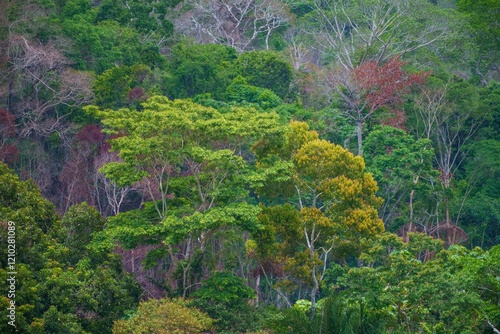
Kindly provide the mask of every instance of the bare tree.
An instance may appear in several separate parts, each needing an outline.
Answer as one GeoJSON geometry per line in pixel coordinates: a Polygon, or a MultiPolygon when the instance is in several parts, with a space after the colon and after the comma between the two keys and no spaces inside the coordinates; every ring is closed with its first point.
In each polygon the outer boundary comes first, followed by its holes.
{"type": "Polygon", "coordinates": [[[286,31],[284,36],[288,44],[287,52],[286,53],[292,65],[296,71],[303,69],[309,64],[317,64],[318,59],[315,56],[312,48],[304,42],[304,37],[306,34],[302,29],[293,27],[286,31]]]}
{"type": "Polygon", "coordinates": [[[59,207],[62,213],[66,213],[69,208],[73,205],[85,202],[91,205],[95,205],[92,196],[92,184],[90,176],[91,174],[91,155],[89,150],[73,150],[72,154],[68,158],[58,178],[60,183],[61,190],[60,195],[61,198],[59,207]]]}
{"type": "Polygon", "coordinates": [[[21,122],[20,137],[27,137],[34,134],[42,136],[46,136],[54,132],[67,132],[68,127],[63,124],[64,116],[59,113],[57,107],[63,105],[71,107],[76,107],[88,103],[92,99],[91,82],[90,74],[69,69],[70,62],[55,46],[52,42],[45,44],[29,41],[24,36],[13,35],[10,40],[9,53],[11,75],[14,79],[11,83],[11,90],[16,91],[15,102],[11,103],[13,112],[21,122]]]}
{"type": "Polygon", "coordinates": [[[116,216],[120,211],[122,205],[127,203],[128,195],[132,192],[138,190],[133,186],[127,186],[121,187],[117,185],[117,183],[112,181],[99,171],[100,168],[106,164],[112,162],[120,161],[120,160],[115,152],[103,152],[101,155],[94,159],[94,166],[92,180],[93,178],[94,190],[94,195],[102,216],[108,216],[110,210],[111,215],[116,216]]]}
{"type": "Polygon", "coordinates": [[[288,7],[279,1],[271,0],[232,0],[228,1],[216,0],[191,0],[187,2],[193,9],[178,17],[175,23],[177,30],[188,36],[195,37],[199,42],[223,44],[233,47],[240,52],[249,50],[253,42],[258,38],[263,37],[265,42],[266,49],[269,49],[269,39],[272,32],[290,21],[291,17],[288,7]]]}
{"type": "Polygon", "coordinates": [[[449,35],[450,17],[444,14],[436,7],[424,0],[376,0],[344,1],[338,0],[328,1],[314,0],[313,4],[316,10],[318,24],[316,33],[317,41],[322,48],[334,54],[339,64],[344,68],[352,72],[357,65],[367,61],[374,61],[378,64],[382,64],[392,58],[403,55],[421,48],[431,46],[449,35]]]}
{"type": "MultiPolygon", "coordinates": [[[[467,156],[470,148],[467,144],[477,131],[484,120],[486,115],[479,113],[472,108],[465,108],[449,97],[450,83],[446,83],[441,87],[423,87],[415,103],[418,121],[420,126],[419,136],[433,140],[436,148],[435,162],[440,172],[440,183],[443,194],[444,213],[445,217],[441,219],[436,215],[436,223],[431,232],[444,233],[448,244],[457,243],[459,239],[464,237],[462,231],[457,226],[460,214],[453,221],[450,214],[449,191],[453,177],[467,156]]],[[[470,191],[468,188],[462,202],[462,207],[470,191]]],[[[468,96],[467,99],[473,100],[475,96],[468,96]]]]}

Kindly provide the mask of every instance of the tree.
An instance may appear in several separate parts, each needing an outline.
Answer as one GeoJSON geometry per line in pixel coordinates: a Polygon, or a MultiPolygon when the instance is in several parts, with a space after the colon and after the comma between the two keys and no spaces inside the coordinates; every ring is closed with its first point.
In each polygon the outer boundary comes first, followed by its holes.
{"type": "Polygon", "coordinates": [[[500,227],[498,223],[498,216],[500,213],[497,209],[500,200],[495,185],[500,175],[499,163],[500,159],[500,143],[496,140],[490,139],[478,141],[473,144],[468,158],[465,162],[464,168],[466,173],[461,181],[458,182],[458,190],[460,197],[464,196],[468,196],[466,201],[459,207],[461,211],[459,222],[466,231],[469,237],[471,247],[476,246],[486,248],[499,243],[500,227]]]}
{"type": "Polygon", "coordinates": [[[371,131],[365,141],[363,148],[368,171],[372,172],[380,188],[379,195],[385,200],[380,211],[380,215],[386,226],[396,227],[406,223],[408,231],[412,231],[415,223],[415,202],[420,196],[426,197],[427,193],[421,194],[429,188],[430,184],[437,181],[438,172],[433,169],[432,164],[434,156],[434,152],[429,139],[414,140],[411,135],[402,130],[387,126],[382,126],[371,131]],[[400,224],[393,225],[397,220],[400,224]]]}
{"type": "Polygon", "coordinates": [[[247,179],[251,173],[251,166],[247,159],[250,143],[279,127],[278,115],[271,113],[257,113],[254,109],[235,107],[222,113],[212,108],[202,106],[186,100],[171,101],[164,97],[156,96],[142,104],[143,109],[139,111],[126,109],[101,111],[96,106],[86,109],[100,118],[107,133],[119,133],[120,137],[110,140],[111,146],[121,160],[104,165],[101,170],[107,177],[121,187],[135,185],[143,188],[143,197],[156,212],[156,217],[151,217],[147,220],[136,221],[130,214],[118,215],[115,220],[116,226],[105,231],[112,243],[116,239],[126,244],[127,248],[132,248],[142,243],[159,244],[171,263],[169,279],[174,289],[178,289],[185,297],[192,290],[200,278],[195,267],[205,253],[212,236],[220,228],[237,226],[244,230],[255,229],[259,208],[247,203],[248,195],[247,179]]]}
{"type": "MultiPolygon", "coordinates": [[[[289,261],[290,268],[305,268],[304,274],[300,274],[300,279],[309,278],[305,280],[311,288],[310,293],[312,307],[315,307],[316,296],[328,265],[332,260],[332,255],[336,255],[337,259],[344,259],[349,256],[359,256],[361,250],[359,242],[361,238],[369,239],[383,231],[384,227],[377,214],[377,208],[381,203],[380,198],[376,197],[377,186],[371,174],[366,173],[363,159],[354,155],[341,147],[317,138],[317,133],[308,131],[308,127],[302,123],[292,122],[283,142],[273,142],[264,151],[258,142],[254,147],[260,161],[259,165],[264,173],[266,182],[288,184],[288,186],[277,187],[273,186],[271,191],[281,188],[287,191],[288,201],[292,201],[299,211],[298,228],[300,232],[301,246],[289,261]],[[285,168],[278,174],[274,174],[273,168],[285,168]],[[287,160],[291,163],[284,166],[281,160],[287,160]],[[291,196],[291,191],[295,192],[295,196],[291,196]]],[[[266,195],[266,186],[257,188],[260,194],[266,195]]]]}
{"type": "Polygon", "coordinates": [[[222,114],[214,109],[201,106],[191,102],[182,100],[170,101],[163,97],[153,97],[143,104],[144,109],[140,112],[126,109],[102,111],[94,107],[90,107],[86,110],[102,118],[106,133],[121,133],[121,137],[111,140],[111,146],[123,161],[109,164],[102,168],[103,172],[120,186],[133,184],[142,180],[147,192],[154,204],[161,219],[166,218],[171,183],[173,179],[185,175],[187,180],[193,183],[195,193],[188,192],[194,207],[203,212],[215,205],[218,197],[226,199],[228,195],[221,190],[233,183],[235,176],[243,173],[246,163],[238,153],[253,140],[270,131],[277,125],[277,115],[264,113],[256,114],[251,110],[235,107],[231,113],[222,114]],[[243,123],[243,119],[251,124],[243,123]]]}
{"type": "Polygon", "coordinates": [[[255,41],[262,36],[264,37],[266,51],[269,49],[269,38],[272,32],[280,27],[285,25],[290,19],[290,14],[286,5],[278,1],[270,0],[259,0],[251,1],[233,0],[229,1],[211,0],[192,0],[187,3],[192,6],[192,10],[187,12],[176,20],[177,29],[189,36],[195,37],[200,42],[205,43],[224,44],[234,48],[239,52],[247,51],[252,48],[255,41]]]}
{"type": "Polygon", "coordinates": [[[70,61],[57,49],[53,43],[44,44],[32,42],[21,36],[12,36],[10,43],[9,55],[11,60],[12,87],[18,88],[15,100],[11,100],[11,109],[22,124],[19,137],[27,137],[32,135],[47,136],[54,132],[63,133],[70,129],[64,122],[64,114],[60,112],[61,106],[72,107],[77,107],[88,103],[93,96],[90,88],[91,76],[87,73],[73,70],[69,68],[70,61]]]}
{"type": "MultiPolygon", "coordinates": [[[[416,100],[415,106],[416,112],[415,116],[419,123],[415,129],[418,136],[433,140],[435,147],[435,162],[441,175],[439,180],[442,192],[442,200],[444,204],[444,213],[439,213],[439,201],[436,205],[434,216],[436,225],[433,229],[446,237],[449,243],[454,243],[460,240],[463,241],[464,234],[457,226],[460,215],[460,209],[454,218],[449,204],[452,198],[451,186],[455,175],[462,164],[470,149],[469,143],[480,127],[486,117],[485,110],[479,110],[479,97],[478,90],[470,84],[458,78],[454,79],[447,83],[437,80],[432,80],[428,87],[423,87],[420,94],[416,100]]],[[[461,199],[466,200],[467,196],[461,199]]]]}
{"type": "Polygon", "coordinates": [[[391,125],[403,129],[406,118],[403,112],[399,110],[403,101],[402,96],[410,91],[412,86],[423,84],[428,73],[422,73],[409,74],[402,67],[406,64],[396,57],[389,60],[386,64],[381,65],[375,61],[365,61],[355,68],[347,70],[341,68],[327,73],[327,80],[341,98],[341,100],[345,107],[347,115],[355,122],[356,126],[358,149],[358,155],[362,155],[362,148],[363,126],[368,119],[372,117],[374,113],[382,109],[386,109],[392,114],[391,125]]]}
{"type": "Polygon", "coordinates": [[[213,320],[204,313],[193,308],[188,308],[187,302],[180,299],[175,299],[171,300],[165,299],[158,300],[152,299],[145,302],[141,302],[136,313],[126,320],[119,320],[114,323],[113,330],[114,334],[148,333],[169,334],[167,333],[178,334],[186,334],[205,333],[211,329],[213,320]]]}
{"type": "Polygon", "coordinates": [[[467,14],[467,17],[473,29],[473,35],[478,45],[479,55],[475,67],[475,72],[483,85],[487,85],[490,80],[491,83],[490,75],[496,71],[498,74],[498,57],[500,37],[500,27],[497,18],[500,12],[500,6],[496,1],[484,0],[477,1],[463,0],[457,1],[457,10],[467,14]]]}
{"type": "Polygon", "coordinates": [[[65,236],[61,243],[68,248],[68,263],[75,264],[81,259],[85,257],[87,252],[86,247],[92,239],[92,233],[97,232],[103,229],[105,222],[99,213],[96,209],[84,202],[82,203],[71,207],[66,213],[61,221],[61,225],[64,230],[61,234],[65,236]]]}
{"type": "Polygon", "coordinates": [[[135,64],[131,66],[117,66],[107,70],[96,78],[91,89],[95,92],[95,103],[101,107],[106,108],[116,108],[128,106],[140,107],[139,103],[144,101],[157,89],[158,79],[154,76],[150,67],[142,64],[135,64]]]}
{"type": "Polygon", "coordinates": [[[290,333],[291,328],[295,334],[310,334],[333,333],[345,334],[349,333],[370,334],[384,333],[385,315],[382,313],[369,308],[363,300],[357,301],[345,300],[341,294],[336,296],[323,298],[317,306],[317,312],[312,319],[306,315],[311,311],[310,305],[303,300],[299,300],[292,308],[283,310],[280,315],[282,317],[271,326],[274,333],[281,334],[290,333]]]}
{"type": "Polygon", "coordinates": [[[279,97],[284,98],[288,95],[293,77],[293,70],[289,63],[282,58],[279,54],[269,51],[251,51],[240,55],[235,62],[235,72],[245,78],[250,85],[269,89],[276,93],[279,97]]]}
{"type": "Polygon", "coordinates": [[[313,15],[319,23],[316,34],[320,47],[331,50],[339,66],[351,73],[356,67],[366,62],[372,62],[380,66],[392,59],[396,58],[423,48],[433,46],[448,37],[453,21],[453,17],[426,0],[410,1],[383,1],[379,0],[345,1],[335,1],[327,2],[316,0],[312,2],[315,10],[313,15]]]}
{"type": "MultiPolygon", "coordinates": [[[[41,303],[39,293],[35,287],[38,283],[35,273],[46,265],[47,258],[46,254],[47,248],[50,244],[50,237],[47,235],[52,228],[57,228],[58,220],[54,205],[42,197],[40,193],[32,181],[20,181],[18,176],[4,164],[0,164],[0,215],[3,219],[0,223],[0,241],[5,246],[1,251],[2,256],[0,274],[2,280],[0,284],[3,291],[10,291],[8,278],[12,276],[9,272],[16,272],[16,285],[15,298],[6,294],[0,298],[0,303],[2,307],[2,317],[8,318],[10,301],[14,300],[16,308],[16,327],[26,332],[31,332],[30,326],[39,314],[41,303]],[[9,240],[15,240],[13,248],[7,246],[12,244],[9,240]],[[15,270],[8,270],[11,264],[15,270]]],[[[0,325],[2,332],[11,333],[13,328],[5,322],[0,325]]]]}
{"type": "Polygon", "coordinates": [[[493,274],[498,271],[493,263],[498,258],[492,253],[491,255],[478,248],[470,250],[455,245],[446,250],[441,250],[442,241],[411,232],[408,243],[395,242],[385,238],[386,246],[377,245],[367,250],[366,255],[373,250],[378,256],[373,257],[374,253],[364,258],[378,258],[378,264],[369,267],[353,268],[341,279],[344,292],[343,297],[349,300],[356,301],[362,297],[369,307],[382,312],[388,315],[386,329],[388,331],[402,328],[411,333],[425,330],[446,332],[483,333],[498,323],[498,307],[491,313],[489,302],[482,294],[481,283],[493,288],[486,294],[490,296],[497,295],[498,288],[488,285],[493,274]],[[435,256],[424,261],[418,258],[418,254],[426,251],[436,252],[435,256]]]}
{"type": "MultiPolygon", "coordinates": [[[[106,253],[87,252],[85,248],[91,237],[90,232],[102,228],[103,222],[96,210],[84,205],[72,208],[61,224],[53,204],[44,199],[31,181],[21,181],[4,165],[0,165],[0,215],[4,220],[0,224],[1,233],[0,238],[3,244],[8,245],[9,233],[15,232],[15,263],[8,263],[8,248],[3,249],[2,269],[0,269],[1,289],[9,291],[7,278],[12,276],[9,272],[16,271],[16,286],[15,297],[1,296],[0,303],[4,311],[2,315],[7,317],[10,300],[14,300],[16,307],[16,328],[24,333],[56,332],[103,333],[110,332],[112,321],[118,318],[138,300],[139,291],[129,276],[122,272],[117,256],[106,253]],[[8,269],[11,264],[16,269],[8,269]],[[61,319],[68,321],[61,324],[61,319]]],[[[5,322],[0,325],[2,332],[10,333],[13,328],[5,322]]]]}
{"type": "Polygon", "coordinates": [[[247,302],[256,294],[252,289],[248,287],[242,279],[228,272],[215,272],[212,277],[202,282],[202,286],[191,296],[194,298],[192,305],[207,313],[215,322],[216,328],[221,331],[228,330],[243,332],[252,326],[252,321],[251,316],[253,312],[252,308],[247,302]]]}
{"type": "Polygon", "coordinates": [[[229,47],[222,45],[206,44],[208,45],[192,44],[182,42],[175,45],[169,58],[170,61],[169,66],[172,76],[167,82],[168,86],[167,91],[168,96],[172,98],[183,98],[192,97],[198,94],[203,94],[210,93],[216,98],[220,98],[235,75],[233,63],[237,57],[236,51],[229,47]]]}
{"type": "Polygon", "coordinates": [[[116,181],[112,181],[99,171],[106,164],[114,162],[120,162],[120,160],[114,152],[102,152],[94,161],[94,172],[92,176],[92,181],[94,185],[93,192],[96,204],[99,208],[99,210],[104,217],[111,215],[117,215],[123,206],[130,203],[130,195],[138,193],[138,187],[124,185],[126,186],[119,186],[116,181]]]}
{"type": "Polygon", "coordinates": [[[226,99],[230,102],[236,102],[242,104],[250,103],[253,106],[267,110],[278,107],[283,104],[280,98],[270,90],[263,88],[248,85],[245,79],[238,75],[227,88],[226,93],[226,99]]]}

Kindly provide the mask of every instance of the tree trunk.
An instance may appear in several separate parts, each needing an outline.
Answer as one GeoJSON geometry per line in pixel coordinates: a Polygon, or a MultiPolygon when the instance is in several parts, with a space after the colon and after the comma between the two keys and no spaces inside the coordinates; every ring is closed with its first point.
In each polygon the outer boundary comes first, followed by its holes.
{"type": "Polygon", "coordinates": [[[312,273],[312,277],[314,285],[311,291],[311,295],[310,293],[311,299],[311,317],[314,317],[315,309],[316,301],[315,303],[316,295],[316,294],[319,288],[319,284],[316,275],[316,268],[313,267],[312,273]]]}
{"type": "Polygon", "coordinates": [[[357,127],[356,129],[357,133],[358,149],[358,155],[361,156],[362,156],[362,126],[363,124],[361,119],[358,119],[356,123],[357,123],[357,127]]]}
{"type": "Polygon", "coordinates": [[[413,227],[413,204],[414,194],[415,190],[413,188],[410,193],[410,220],[409,224],[408,229],[405,236],[405,241],[408,242],[409,240],[408,233],[412,231],[413,227]]]}

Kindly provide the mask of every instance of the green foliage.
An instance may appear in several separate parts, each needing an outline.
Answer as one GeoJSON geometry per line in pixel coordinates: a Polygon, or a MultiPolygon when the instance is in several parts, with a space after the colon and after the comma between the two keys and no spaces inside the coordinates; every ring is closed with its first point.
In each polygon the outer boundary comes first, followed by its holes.
{"type": "Polygon", "coordinates": [[[498,320],[498,307],[491,308],[488,300],[482,294],[479,282],[486,276],[480,274],[478,270],[496,275],[495,264],[485,260],[490,256],[479,249],[469,251],[462,247],[454,246],[439,252],[434,258],[429,257],[438,250],[432,244],[422,245],[423,238],[411,238],[409,243],[386,247],[385,264],[375,267],[352,268],[342,279],[346,300],[355,300],[364,299],[369,307],[382,313],[387,319],[386,329],[400,328],[410,333],[426,330],[441,332],[482,333],[487,327],[485,319],[493,319],[493,324],[498,320]],[[417,253],[426,261],[424,262],[415,257],[415,252],[412,248],[418,249],[417,253]]]}
{"type": "Polygon", "coordinates": [[[84,14],[78,14],[66,20],[62,23],[63,29],[66,35],[70,37],[79,48],[72,48],[67,52],[70,59],[74,61],[78,69],[88,70],[92,70],[98,73],[102,73],[106,70],[118,65],[122,65],[131,66],[140,60],[142,48],[137,31],[131,28],[122,26],[117,22],[112,20],[102,21],[96,24],[93,22],[96,20],[95,13],[92,10],[84,14]]]}
{"type": "Polygon", "coordinates": [[[480,99],[482,102],[481,108],[485,110],[487,117],[485,121],[485,129],[482,129],[482,133],[484,133],[484,139],[500,139],[500,83],[496,82],[492,82],[491,84],[483,88],[480,93],[480,99]]]}
{"type": "Polygon", "coordinates": [[[476,246],[486,247],[498,244],[500,232],[500,227],[498,223],[498,218],[500,214],[498,207],[500,196],[497,185],[500,177],[500,142],[496,140],[484,140],[474,143],[471,150],[472,154],[465,167],[466,172],[467,182],[462,182],[459,191],[464,196],[469,195],[469,199],[464,204],[461,218],[461,222],[471,238],[471,245],[476,246]]]}
{"type": "Polygon", "coordinates": [[[195,292],[192,296],[205,301],[216,304],[218,303],[223,304],[229,307],[235,306],[236,307],[247,303],[248,299],[255,296],[255,292],[244,284],[244,282],[241,278],[237,277],[230,273],[226,272],[216,272],[212,277],[202,282],[202,287],[195,292]]]}
{"type": "Polygon", "coordinates": [[[203,45],[184,43],[179,43],[172,49],[172,53],[169,56],[169,70],[171,77],[167,82],[167,93],[170,98],[183,98],[192,97],[198,94],[210,93],[215,97],[221,97],[234,76],[232,64],[237,57],[236,50],[225,46],[211,44],[203,45]]]}
{"type": "Polygon", "coordinates": [[[159,39],[171,36],[173,32],[173,24],[166,19],[167,5],[159,2],[146,0],[135,0],[129,1],[125,4],[119,0],[105,0],[99,5],[98,9],[97,20],[101,21],[110,20],[118,21],[122,25],[132,27],[142,34],[149,34],[159,39]]]}
{"type": "MultiPolygon", "coordinates": [[[[19,251],[16,260],[22,263],[29,263],[35,268],[40,268],[43,264],[43,250],[49,241],[46,234],[54,227],[58,227],[58,215],[56,214],[54,205],[42,197],[42,196],[32,181],[20,181],[18,176],[4,164],[0,164],[0,212],[4,233],[0,236],[3,245],[8,245],[7,241],[8,221],[13,221],[16,233],[16,248],[24,251],[19,251]]],[[[1,261],[3,269],[7,267],[7,246],[1,250],[2,257],[1,261]]]]}
{"type": "MultiPolygon", "coordinates": [[[[255,51],[240,54],[227,46],[179,41],[173,30],[186,24],[195,1],[179,7],[180,0],[132,0],[13,0],[2,2],[3,25],[0,29],[0,92],[0,107],[15,116],[0,119],[0,159],[8,160],[17,153],[6,149],[20,149],[18,164],[12,160],[22,178],[35,177],[34,181],[24,181],[0,164],[0,240],[5,246],[14,221],[16,234],[16,321],[20,333],[179,333],[242,332],[259,329],[260,313],[251,305],[287,307],[300,299],[294,308],[269,311],[269,330],[275,333],[491,333],[500,327],[500,246],[500,191],[500,87],[498,83],[499,6],[496,0],[334,1],[253,1],[254,8],[240,24],[247,25],[265,11],[271,21],[275,11],[289,8],[295,16],[267,37],[274,48],[287,53],[255,51]],[[98,170],[119,186],[133,186],[142,207],[104,219],[86,202],[72,206],[60,220],[54,205],[44,199],[34,184],[45,183],[44,194],[53,199],[65,197],[59,163],[71,160],[72,152],[84,150],[72,136],[74,121],[83,124],[100,119],[117,159],[98,170]],[[375,125],[381,118],[365,121],[364,160],[352,155],[354,127],[349,117],[350,105],[339,103],[332,94],[332,86],[347,78],[343,93],[354,103],[368,95],[370,104],[405,102],[401,126],[409,131],[375,125]],[[432,67],[434,75],[424,84],[387,97],[379,88],[391,86],[366,73],[370,60],[378,71],[393,56],[401,56],[412,70],[432,67]],[[112,251],[118,246],[129,249],[152,244],[150,254],[135,255],[145,259],[135,273],[152,282],[172,295],[194,296],[196,300],[151,300],[137,305],[141,288],[122,269],[121,259],[112,251]],[[66,79],[76,79],[76,93],[92,98],[89,89],[91,75],[95,106],[86,107],[89,117],[84,119],[64,98],[66,79]],[[493,247],[488,251],[451,246],[424,234],[406,232],[418,229],[437,236],[444,228],[467,233],[470,246],[493,247]],[[350,72],[364,63],[358,75],[366,80],[364,92],[352,86],[350,72]],[[21,132],[29,122],[48,129],[34,134],[21,132]],[[89,81],[64,75],[83,69],[89,81]],[[52,160],[42,180],[36,168],[52,160]],[[384,232],[384,225],[394,231],[398,228],[403,237],[384,232]],[[170,100],[157,94],[194,100],[170,100]]],[[[0,290],[8,291],[7,247],[1,249],[0,290]]],[[[0,297],[0,316],[5,319],[10,301],[5,294],[0,297]]],[[[222,28],[244,29],[229,19],[222,28]]],[[[199,38],[205,38],[205,22],[199,21],[199,38]]],[[[0,323],[0,333],[12,330],[5,322],[0,323]]],[[[83,160],[89,171],[98,161],[83,160]]],[[[221,1],[200,1],[205,6],[221,1]]]]}
{"type": "Polygon", "coordinates": [[[242,332],[255,327],[253,316],[255,312],[248,304],[249,299],[255,297],[255,292],[247,286],[241,278],[235,276],[231,273],[225,272],[216,272],[212,277],[202,282],[202,287],[191,296],[195,298],[191,304],[206,312],[209,316],[215,320],[215,325],[218,330],[228,330],[242,332]]]}
{"type": "Polygon", "coordinates": [[[384,200],[380,213],[387,227],[393,229],[407,223],[412,219],[413,210],[417,210],[422,205],[417,201],[428,196],[430,184],[437,181],[439,173],[433,169],[432,163],[434,156],[431,139],[424,139],[414,140],[411,136],[402,130],[387,126],[374,128],[367,137],[363,145],[364,158],[367,164],[367,168],[374,176],[379,186],[379,194],[384,200]]]}
{"type": "Polygon", "coordinates": [[[298,301],[292,308],[282,311],[282,319],[271,321],[270,326],[276,334],[318,334],[322,333],[355,334],[369,334],[384,333],[385,318],[383,314],[367,307],[365,302],[361,300],[357,302],[350,302],[343,299],[342,296],[328,297],[319,301],[313,318],[309,316],[311,303],[302,305],[298,301]]]}
{"type": "Polygon", "coordinates": [[[62,227],[61,236],[64,237],[60,239],[61,244],[68,248],[67,258],[66,259],[69,264],[75,264],[87,255],[86,246],[91,242],[93,233],[101,231],[104,227],[105,222],[98,211],[84,202],[76,206],[72,206],[64,216],[61,222],[62,227]]]}
{"type": "Polygon", "coordinates": [[[81,334],[90,333],[83,330],[81,326],[78,322],[77,316],[73,314],[66,314],[59,311],[57,309],[55,306],[50,306],[49,310],[43,315],[44,331],[51,333],[64,334],[68,333],[75,334],[81,334]]]}
{"type": "Polygon", "coordinates": [[[160,194],[153,199],[158,212],[163,219],[168,209],[168,194],[173,190],[176,197],[187,198],[194,208],[204,211],[218,200],[225,202],[233,202],[247,195],[244,182],[247,174],[247,162],[240,156],[234,153],[248,148],[250,142],[272,131],[278,123],[278,115],[267,113],[257,113],[252,109],[234,108],[223,114],[212,108],[203,107],[189,101],[182,100],[170,101],[163,97],[153,97],[143,104],[143,110],[139,112],[127,109],[121,109],[117,111],[101,111],[94,107],[88,107],[88,111],[101,118],[107,133],[122,133],[124,136],[111,140],[112,150],[118,151],[124,162],[107,165],[101,169],[121,185],[127,182],[131,184],[145,178],[155,181],[149,184],[152,195],[159,190],[160,194]],[[181,188],[176,188],[178,182],[184,182],[181,188]],[[181,170],[188,171],[187,175],[182,176],[181,170]],[[195,168],[199,163],[203,168],[195,168]]]}
{"type": "Polygon", "coordinates": [[[498,43],[500,39],[500,26],[497,19],[500,11],[500,6],[497,1],[491,0],[481,0],[477,1],[465,0],[459,0],[457,3],[457,9],[460,11],[468,14],[468,18],[474,30],[474,34],[482,51],[483,54],[487,54],[490,51],[499,51],[500,49],[498,43]]]}
{"type": "Polygon", "coordinates": [[[269,89],[281,98],[287,97],[290,89],[290,85],[293,78],[293,70],[290,64],[281,57],[278,53],[270,51],[254,51],[241,54],[235,63],[236,73],[242,76],[250,85],[269,89]]]}
{"type": "Polygon", "coordinates": [[[166,7],[161,3],[138,0],[129,1],[125,4],[119,0],[107,0],[95,5],[86,0],[71,0],[64,3],[59,18],[65,35],[72,40],[74,45],[66,52],[74,62],[76,67],[80,69],[92,70],[98,73],[102,73],[112,67],[122,65],[131,66],[137,63],[146,63],[151,67],[163,66],[164,60],[159,51],[158,42],[173,34],[173,24],[166,19],[166,7]],[[143,35],[147,35],[147,42],[143,42],[143,35]]]}
{"type": "Polygon", "coordinates": [[[163,221],[161,225],[164,230],[168,232],[164,243],[168,245],[176,244],[190,236],[198,235],[204,231],[210,230],[214,230],[223,226],[238,226],[245,230],[255,230],[257,223],[257,215],[259,211],[259,207],[245,203],[238,203],[225,206],[221,208],[213,208],[201,213],[196,211],[194,214],[185,216],[178,218],[174,216],[169,216],[163,221]]]}
{"type": "Polygon", "coordinates": [[[266,138],[255,144],[253,148],[258,158],[258,170],[263,182],[253,183],[260,196],[279,202],[282,198],[295,204],[295,208],[289,205],[264,209],[259,219],[264,228],[256,231],[252,236],[253,240],[247,243],[247,252],[257,258],[266,277],[271,274],[279,283],[274,285],[274,289],[295,289],[299,283],[310,288],[311,303],[314,309],[316,294],[320,293],[327,266],[334,259],[342,261],[350,257],[358,257],[362,250],[362,240],[373,240],[385,229],[377,213],[377,208],[381,203],[381,199],[376,196],[377,186],[370,173],[366,173],[363,159],[338,146],[323,140],[319,140],[317,132],[309,131],[305,123],[291,122],[285,134],[277,140],[266,138]]]}
{"type": "Polygon", "coordinates": [[[76,15],[88,12],[91,9],[91,5],[90,1],[86,0],[70,0],[65,2],[63,9],[62,7],[61,16],[64,18],[71,18],[76,15]]]}
{"type": "Polygon", "coordinates": [[[233,81],[227,88],[226,93],[226,99],[229,101],[233,101],[239,104],[249,103],[258,105],[261,108],[265,110],[276,107],[282,104],[281,99],[274,93],[270,90],[258,87],[248,85],[245,80],[241,76],[237,76],[233,81]]]}
{"type": "Polygon", "coordinates": [[[128,248],[143,244],[161,244],[171,266],[172,279],[179,280],[178,291],[185,295],[196,285],[191,280],[199,280],[201,267],[197,265],[205,253],[206,245],[218,230],[236,227],[247,232],[258,228],[257,215],[260,209],[249,202],[248,180],[253,179],[252,167],[247,159],[251,143],[261,137],[274,131],[279,124],[278,115],[271,113],[259,113],[250,108],[234,107],[222,113],[212,108],[202,106],[186,100],[171,101],[164,97],[156,96],[142,104],[142,111],[126,109],[102,111],[93,106],[86,109],[101,119],[106,132],[123,135],[110,141],[112,149],[117,151],[122,161],[108,164],[101,169],[110,178],[121,185],[133,185],[140,181],[152,199],[151,204],[158,214],[152,219],[143,217],[139,211],[121,214],[111,219],[108,228],[97,237],[99,241],[92,246],[96,249],[111,249],[116,239],[128,248]],[[180,247],[186,241],[192,251],[186,252],[180,247]]]}
{"type": "Polygon", "coordinates": [[[126,320],[119,320],[114,323],[113,330],[114,334],[137,334],[141,333],[176,334],[188,334],[205,333],[211,329],[212,325],[212,319],[202,312],[194,308],[189,308],[186,301],[179,299],[161,299],[159,300],[152,299],[140,303],[136,313],[126,320]]]}
{"type": "Polygon", "coordinates": [[[114,20],[118,22],[123,25],[125,25],[131,20],[132,12],[126,8],[120,0],[106,0],[101,3],[99,7],[98,6],[97,20],[101,21],[108,20],[114,20]]]}
{"type": "Polygon", "coordinates": [[[148,66],[140,64],[136,64],[132,66],[127,66],[113,67],[97,77],[93,84],[92,88],[95,94],[95,103],[100,106],[106,108],[117,108],[127,106],[140,107],[140,102],[144,102],[148,96],[152,94],[157,90],[158,80],[153,76],[153,72],[148,66]]]}
{"type": "Polygon", "coordinates": [[[257,244],[253,247],[249,244],[246,252],[257,252],[255,255],[261,260],[273,260],[278,262],[283,260],[282,255],[287,256],[292,255],[299,245],[301,234],[301,224],[298,211],[289,204],[282,205],[284,206],[265,207],[259,215],[259,222],[262,227],[252,232],[252,238],[257,244]]]}
{"type": "Polygon", "coordinates": [[[127,94],[129,93],[132,80],[130,68],[126,66],[114,67],[104,72],[104,73],[97,77],[93,85],[93,90],[95,94],[95,101],[97,104],[108,108],[113,106],[122,107],[125,103],[127,94]]]}
{"type": "MultiPolygon", "coordinates": [[[[84,203],[70,208],[60,224],[53,205],[43,198],[31,181],[21,181],[4,165],[0,165],[1,202],[0,207],[4,228],[0,237],[7,246],[8,221],[14,222],[16,255],[15,269],[16,273],[16,288],[15,295],[17,328],[24,333],[40,333],[44,332],[59,333],[109,333],[113,320],[118,318],[137,301],[139,293],[137,287],[129,276],[122,272],[118,258],[105,254],[98,257],[93,256],[93,262],[88,257],[85,248],[91,237],[91,232],[101,229],[104,223],[98,212],[84,203]],[[76,265],[72,267],[65,264],[76,265]]],[[[0,269],[1,287],[3,291],[7,291],[8,270],[0,269]]],[[[5,322],[0,325],[1,332],[9,333],[12,328],[5,322]]],[[[8,305],[9,299],[3,296],[0,301],[1,305],[8,305]]],[[[7,306],[2,314],[6,318],[7,306]]],[[[7,261],[6,252],[2,261],[7,261]]],[[[7,268],[6,262],[1,267],[7,268]]]]}

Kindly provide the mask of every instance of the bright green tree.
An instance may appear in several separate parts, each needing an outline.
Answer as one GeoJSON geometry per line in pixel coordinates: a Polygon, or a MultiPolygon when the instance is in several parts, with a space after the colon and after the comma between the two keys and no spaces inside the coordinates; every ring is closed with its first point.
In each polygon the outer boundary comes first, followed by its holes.
{"type": "Polygon", "coordinates": [[[147,222],[130,220],[126,214],[114,219],[116,229],[109,229],[103,233],[113,240],[117,239],[127,243],[127,247],[134,247],[142,242],[155,244],[159,241],[172,263],[174,276],[180,283],[172,283],[185,297],[199,278],[193,277],[194,266],[206,252],[208,241],[220,227],[238,226],[244,230],[255,229],[259,208],[248,203],[248,181],[252,175],[252,167],[246,157],[250,155],[249,146],[259,138],[279,128],[279,117],[273,113],[259,113],[250,108],[234,107],[222,113],[215,109],[184,100],[171,101],[164,97],[154,97],[142,104],[142,111],[123,109],[115,111],[90,107],[86,109],[101,119],[107,133],[121,133],[119,138],[111,140],[111,148],[117,152],[122,161],[107,164],[100,170],[120,185],[129,185],[139,183],[144,189],[144,197],[149,198],[158,215],[147,222]],[[133,228],[138,222],[141,228],[133,228]]]}

